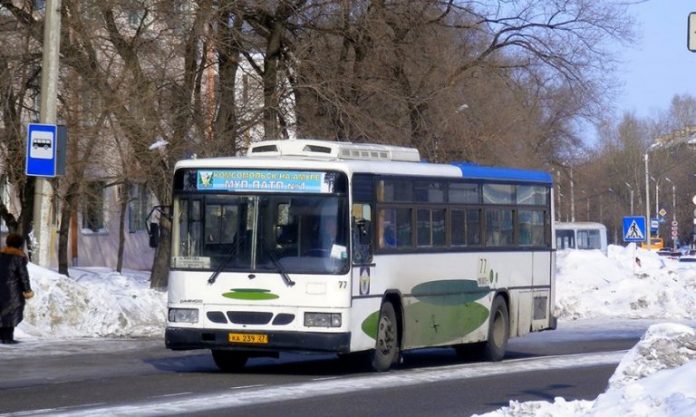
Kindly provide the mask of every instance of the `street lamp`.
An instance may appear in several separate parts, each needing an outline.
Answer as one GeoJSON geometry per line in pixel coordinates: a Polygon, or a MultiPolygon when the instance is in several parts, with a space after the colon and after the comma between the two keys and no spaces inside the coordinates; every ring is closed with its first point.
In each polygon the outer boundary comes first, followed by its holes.
{"type": "Polygon", "coordinates": [[[625,182],[625,185],[629,188],[630,194],[630,214],[633,215],[634,207],[634,191],[631,185],[627,182],[625,182]]]}
{"type": "Polygon", "coordinates": [[[570,181],[571,203],[571,222],[575,222],[575,201],[574,188],[573,169],[571,165],[570,170],[570,181]]]}
{"type": "MultiPolygon", "coordinates": [[[[674,183],[670,178],[666,177],[665,176],[665,180],[671,184],[672,184],[672,204],[672,223],[673,227],[676,222],[676,187],[674,183]]],[[[672,237],[673,243],[673,248],[676,252],[677,247],[676,249],[677,244],[676,243],[677,237],[673,235],[672,237]]]]}
{"type": "Polygon", "coordinates": [[[581,191],[585,197],[586,201],[586,221],[590,221],[590,201],[589,196],[588,196],[586,191],[585,190],[581,190],[581,191]]]}
{"type": "Polygon", "coordinates": [[[557,221],[561,222],[562,221],[561,210],[562,197],[561,186],[561,174],[560,170],[556,170],[557,176],[557,203],[556,207],[557,221]]]}
{"type": "Polygon", "coordinates": [[[645,204],[646,212],[646,222],[648,223],[646,229],[646,237],[647,247],[649,251],[651,248],[651,222],[650,215],[649,184],[649,161],[648,152],[644,153],[645,173],[645,182],[646,206],[645,204]]]}
{"type": "Polygon", "coordinates": [[[644,155],[645,170],[645,174],[646,206],[646,221],[648,224],[646,228],[646,235],[647,249],[650,250],[651,248],[651,223],[650,214],[649,183],[649,158],[648,153],[660,145],[653,143],[647,150],[644,155]]]}
{"type": "Polygon", "coordinates": [[[658,217],[659,209],[659,182],[660,178],[656,179],[650,175],[650,179],[655,182],[655,195],[656,193],[655,200],[655,214],[656,218],[658,217]]]}

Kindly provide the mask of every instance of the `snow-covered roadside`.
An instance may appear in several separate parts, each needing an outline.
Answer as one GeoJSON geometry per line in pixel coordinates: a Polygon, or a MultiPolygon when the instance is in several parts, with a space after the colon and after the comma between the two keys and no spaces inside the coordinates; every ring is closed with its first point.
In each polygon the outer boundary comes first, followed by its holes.
{"type": "Polygon", "coordinates": [[[496,411],[484,414],[478,417],[539,417],[543,416],[556,417],[626,417],[630,416],[671,417],[696,417],[696,385],[693,380],[696,373],[696,331],[691,327],[679,324],[664,323],[651,326],[640,341],[623,358],[610,380],[607,390],[594,401],[567,401],[562,398],[556,398],[553,403],[539,401],[523,402],[512,401],[509,406],[496,411]]]}
{"type": "Polygon", "coordinates": [[[606,258],[598,251],[559,251],[557,257],[556,315],[561,319],[571,320],[594,317],[632,319],[696,319],[696,263],[681,263],[675,260],[661,257],[654,252],[636,248],[632,243],[627,247],[610,245],[606,258]],[[635,261],[636,256],[640,261],[640,267],[635,261]]]}
{"type": "MultiPolygon", "coordinates": [[[[556,314],[563,322],[579,319],[589,324],[592,318],[602,322],[619,319],[664,319],[692,322],[696,319],[696,268],[692,264],[659,257],[656,253],[636,248],[630,244],[628,248],[610,245],[607,258],[597,251],[562,251],[557,254],[557,273],[556,314]]],[[[558,397],[552,402],[535,401],[523,402],[511,401],[509,406],[480,417],[626,417],[696,417],[696,333],[692,326],[675,323],[663,323],[651,325],[639,343],[625,355],[609,382],[608,389],[594,401],[569,401],[558,397]]],[[[589,328],[575,330],[593,332],[591,324],[589,328]]]]}
{"type": "Polygon", "coordinates": [[[166,305],[166,292],[149,289],[149,273],[134,271],[125,271],[121,274],[105,268],[76,268],[70,270],[70,278],[30,263],[29,268],[31,283],[36,296],[27,303],[24,320],[17,328],[15,335],[17,339],[93,337],[142,337],[162,335],[165,323],[166,305]]]}

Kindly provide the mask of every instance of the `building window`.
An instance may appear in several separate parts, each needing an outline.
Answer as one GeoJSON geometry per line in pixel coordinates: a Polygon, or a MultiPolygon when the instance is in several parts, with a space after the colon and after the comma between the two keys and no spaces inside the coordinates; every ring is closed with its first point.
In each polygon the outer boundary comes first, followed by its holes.
{"type": "Polygon", "coordinates": [[[143,24],[146,16],[146,10],[142,9],[134,9],[127,12],[127,17],[128,23],[132,29],[137,30],[143,24]]]}
{"type": "Polygon", "coordinates": [[[83,191],[82,204],[82,228],[94,232],[102,231],[105,229],[104,214],[104,208],[105,198],[104,200],[105,185],[105,181],[92,181],[94,182],[87,183],[83,191]]]}
{"type": "Polygon", "coordinates": [[[146,229],[146,224],[148,213],[149,215],[150,203],[149,192],[144,184],[132,184],[129,188],[128,221],[129,232],[132,233],[146,229]]]}

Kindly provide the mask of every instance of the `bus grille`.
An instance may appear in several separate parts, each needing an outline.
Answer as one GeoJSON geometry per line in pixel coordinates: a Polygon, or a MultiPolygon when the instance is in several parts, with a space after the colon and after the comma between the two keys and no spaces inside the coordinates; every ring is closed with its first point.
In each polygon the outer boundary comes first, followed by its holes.
{"type": "Polygon", "coordinates": [[[227,316],[232,323],[237,324],[261,325],[269,323],[273,316],[273,313],[267,312],[260,312],[238,311],[228,311],[227,316]]]}

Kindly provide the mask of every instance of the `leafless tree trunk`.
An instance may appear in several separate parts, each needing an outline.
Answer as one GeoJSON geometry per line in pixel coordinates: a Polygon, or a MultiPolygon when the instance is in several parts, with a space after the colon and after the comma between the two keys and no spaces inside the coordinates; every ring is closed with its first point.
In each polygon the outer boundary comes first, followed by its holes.
{"type": "Polygon", "coordinates": [[[125,247],[125,239],[126,217],[129,201],[129,188],[130,184],[127,178],[124,183],[119,186],[119,238],[117,254],[117,260],[116,271],[120,273],[122,272],[123,264],[123,258],[125,247]]]}

